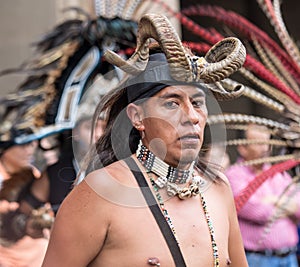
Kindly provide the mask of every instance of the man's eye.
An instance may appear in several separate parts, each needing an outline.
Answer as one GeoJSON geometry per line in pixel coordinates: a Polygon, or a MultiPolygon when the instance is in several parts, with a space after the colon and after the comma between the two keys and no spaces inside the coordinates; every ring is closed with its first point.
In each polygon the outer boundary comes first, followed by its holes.
{"type": "Polygon", "coordinates": [[[205,103],[205,101],[203,100],[194,100],[193,102],[193,106],[196,107],[202,107],[205,103]]]}
{"type": "Polygon", "coordinates": [[[169,102],[165,102],[164,105],[165,107],[170,108],[174,108],[178,107],[178,103],[177,103],[174,101],[167,101],[169,102]]]}

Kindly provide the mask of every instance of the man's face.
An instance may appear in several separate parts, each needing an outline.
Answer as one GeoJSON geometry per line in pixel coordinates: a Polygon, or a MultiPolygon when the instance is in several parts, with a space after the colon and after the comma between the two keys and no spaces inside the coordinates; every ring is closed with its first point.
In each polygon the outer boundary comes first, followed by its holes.
{"type": "MultiPolygon", "coordinates": [[[[80,153],[85,154],[88,150],[90,143],[91,134],[92,130],[92,119],[88,119],[82,121],[74,128],[73,133],[74,140],[76,140],[78,144],[78,148],[80,153]]],[[[95,127],[93,143],[95,143],[103,133],[104,129],[106,125],[105,121],[99,119],[95,127]]]]}
{"type": "Polygon", "coordinates": [[[33,163],[34,159],[35,152],[37,148],[37,141],[32,141],[32,142],[21,145],[15,145],[9,148],[5,151],[4,152],[2,156],[2,161],[6,164],[12,166],[10,167],[15,169],[9,171],[17,171],[21,168],[27,167],[31,165],[33,163]]]}
{"type": "MultiPolygon", "coordinates": [[[[270,152],[270,148],[268,144],[251,144],[246,146],[245,147],[245,151],[243,156],[245,160],[252,160],[262,158],[268,156],[270,152]]],[[[270,133],[269,133],[263,128],[256,127],[252,126],[254,127],[249,127],[249,128],[246,133],[246,138],[249,140],[262,140],[268,141],[270,138],[270,133]]]]}
{"type": "Polygon", "coordinates": [[[198,88],[193,86],[179,85],[174,86],[169,86],[163,89],[158,93],[142,104],[143,110],[143,123],[145,128],[143,142],[155,154],[172,166],[184,167],[196,158],[202,145],[204,128],[206,123],[207,115],[207,110],[204,92],[198,88]]]}

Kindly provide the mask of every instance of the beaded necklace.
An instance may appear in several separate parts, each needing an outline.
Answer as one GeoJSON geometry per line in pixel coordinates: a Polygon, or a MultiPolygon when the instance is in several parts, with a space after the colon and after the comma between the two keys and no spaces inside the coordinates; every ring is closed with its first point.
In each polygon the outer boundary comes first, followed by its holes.
{"type": "Polygon", "coordinates": [[[155,182],[158,187],[162,188],[166,187],[168,195],[173,196],[177,195],[181,200],[186,199],[196,195],[200,193],[200,187],[206,186],[206,181],[199,176],[194,176],[194,162],[192,162],[190,168],[187,170],[182,170],[171,166],[166,163],[157,157],[148,149],[144,146],[140,140],[136,154],[138,159],[142,165],[146,168],[148,172],[152,172],[156,174],[158,178],[155,182]],[[188,187],[181,187],[177,184],[185,184],[189,183],[188,187]]]}
{"type": "Polygon", "coordinates": [[[169,165],[153,154],[147,147],[142,144],[141,139],[136,152],[137,157],[146,169],[157,174],[159,177],[159,183],[156,184],[161,188],[167,183],[173,183],[184,184],[191,179],[193,167],[194,163],[193,162],[188,170],[183,170],[175,168],[169,165]]]}
{"type": "Polygon", "coordinates": [[[151,183],[155,193],[156,198],[160,206],[162,212],[164,216],[167,221],[169,226],[172,231],[173,234],[178,244],[179,244],[175,229],[175,228],[168,213],[167,209],[165,209],[164,202],[159,192],[159,189],[154,180],[151,173],[148,173],[148,175],[150,179],[151,183]]]}
{"type": "MultiPolygon", "coordinates": [[[[157,174],[157,172],[162,173],[166,173],[165,170],[162,170],[155,168],[155,173],[151,167],[156,160],[157,163],[157,160],[162,161],[158,158],[143,145],[142,146],[140,141],[139,147],[136,153],[137,157],[142,164],[147,170],[147,174],[150,180],[152,186],[155,193],[155,196],[160,206],[162,212],[176,240],[179,246],[178,239],[176,233],[175,228],[170,217],[166,208],[165,207],[163,199],[158,190],[164,188],[159,186],[159,183],[153,179],[152,174],[153,173],[157,174]],[[148,156],[150,152],[152,155],[148,156]],[[149,164],[149,160],[146,159],[151,159],[149,164]]],[[[220,262],[216,240],[215,241],[214,228],[207,207],[205,200],[199,189],[201,182],[199,181],[194,185],[198,187],[197,193],[200,197],[201,203],[209,230],[211,241],[212,246],[214,263],[214,267],[220,267],[220,262]]],[[[159,164],[161,169],[163,165],[164,166],[174,168],[163,162],[165,164],[159,164]]],[[[177,193],[177,195],[181,200],[180,194],[177,193]]],[[[192,194],[188,197],[190,197],[197,194],[192,194]]],[[[191,172],[193,176],[193,171],[191,171],[191,172]]]]}

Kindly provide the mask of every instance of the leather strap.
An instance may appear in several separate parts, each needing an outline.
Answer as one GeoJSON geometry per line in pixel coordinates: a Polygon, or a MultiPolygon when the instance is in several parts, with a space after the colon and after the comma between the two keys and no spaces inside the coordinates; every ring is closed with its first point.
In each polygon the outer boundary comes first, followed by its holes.
{"type": "Polygon", "coordinates": [[[133,174],[148,205],[163,235],[171,253],[176,266],[181,267],[186,267],[186,265],[183,256],[176,240],[171,230],[154,197],[145,179],[139,168],[135,161],[131,158],[126,158],[124,160],[130,169],[133,174]]]}

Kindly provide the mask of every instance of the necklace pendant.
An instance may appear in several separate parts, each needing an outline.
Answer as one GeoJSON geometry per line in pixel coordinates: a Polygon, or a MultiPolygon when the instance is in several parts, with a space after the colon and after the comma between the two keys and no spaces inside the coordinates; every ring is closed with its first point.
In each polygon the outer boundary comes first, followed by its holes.
{"type": "Polygon", "coordinates": [[[176,196],[174,195],[178,194],[179,190],[178,186],[175,184],[171,183],[167,183],[167,194],[172,197],[172,196],[176,196]]]}
{"type": "Polygon", "coordinates": [[[200,192],[200,190],[199,185],[193,184],[190,186],[191,193],[194,197],[195,196],[199,194],[200,192]]]}
{"type": "Polygon", "coordinates": [[[158,178],[155,182],[158,187],[161,188],[165,187],[167,182],[168,181],[166,177],[158,177],[158,178]]]}
{"type": "Polygon", "coordinates": [[[192,195],[192,193],[190,189],[188,188],[183,188],[178,194],[179,199],[184,200],[190,198],[192,195]]]}

